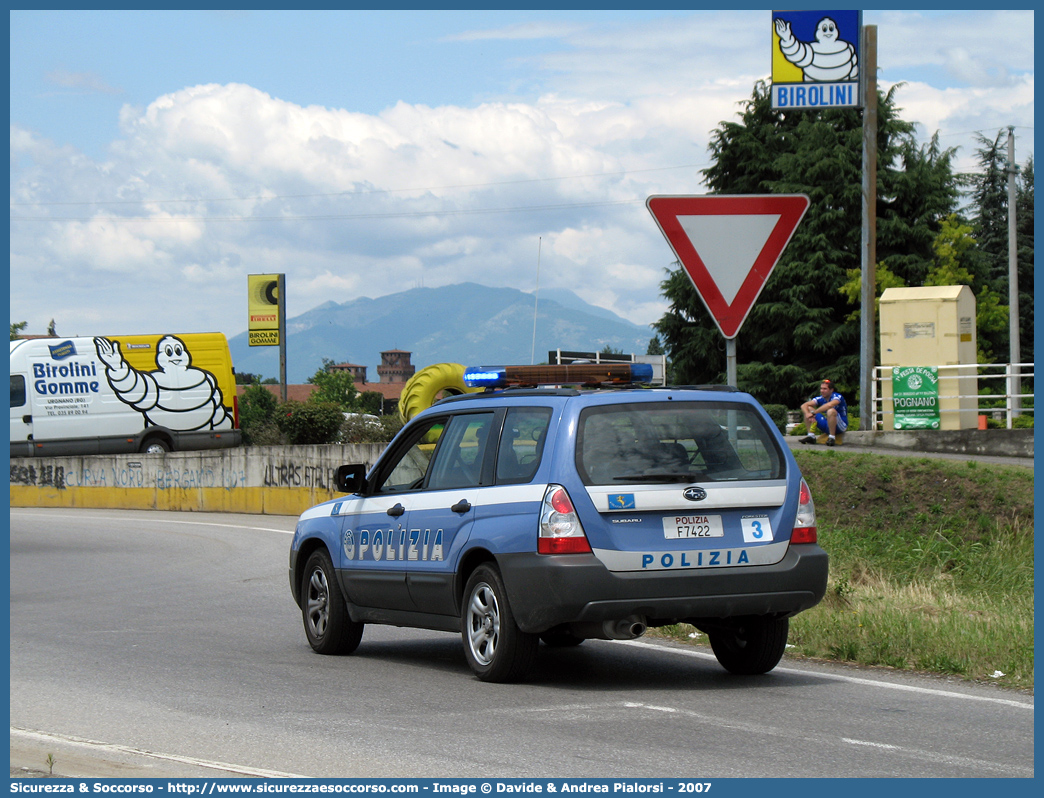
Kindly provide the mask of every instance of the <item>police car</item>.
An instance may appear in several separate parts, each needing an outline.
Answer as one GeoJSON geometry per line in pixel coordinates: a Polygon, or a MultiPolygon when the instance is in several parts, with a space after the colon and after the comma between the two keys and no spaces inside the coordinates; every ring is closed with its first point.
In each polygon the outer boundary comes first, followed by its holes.
{"type": "Polygon", "coordinates": [[[486,391],[446,398],[411,419],[372,466],[343,466],[337,484],[348,495],[313,507],[300,516],[291,545],[288,576],[310,646],[320,654],[349,654],[359,646],[365,624],[387,624],[460,633],[467,662],[479,679],[498,683],[523,679],[540,646],[573,646],[587,639],[633,639],[651,628],[686,621],[707,634],[719,664],[734,674],[761,674],[777,666],[786,645],[789,618],[821,601],[827,582],[827,554],[818,546],[813,500],[788,447],[762,407],[749,395],[724,386],[647,387],[652,368],[642,363],[466,368],[465,383],[486,391]]]}

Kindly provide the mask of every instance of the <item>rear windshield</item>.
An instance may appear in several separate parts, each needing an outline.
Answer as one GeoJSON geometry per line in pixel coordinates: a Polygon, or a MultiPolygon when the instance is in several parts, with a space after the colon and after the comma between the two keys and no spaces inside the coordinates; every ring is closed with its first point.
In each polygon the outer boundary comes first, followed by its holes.
{"type": "Polygon", "coordinates": [[[758,414],[746,404],[672,402],[668,403],[641,403],[587,408],[581,413],[577,442],[576,463],[582,479],[587,485],[617,485],[629,483],[657,483],[777,479],[784,475],[783,458],[773,433],[758,414]]]}

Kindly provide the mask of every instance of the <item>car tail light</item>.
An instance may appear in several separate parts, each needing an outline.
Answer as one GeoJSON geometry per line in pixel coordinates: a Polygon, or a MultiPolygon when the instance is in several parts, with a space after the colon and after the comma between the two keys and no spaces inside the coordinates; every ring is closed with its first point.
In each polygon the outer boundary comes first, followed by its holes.
{"type": "Polygon", "coordinates": [[[549,485],[543,499],[540,518],[538,544],[538,553],[545,554],[590,553],[591,549],[585,533],[566,490],[560,485],[549,485]]]}
{"type": "Polygon", "coordinates": [[[814,503],[806,481],[802,479],[800,484],[799,503],[793,531],[791,537],[791,544],[808,543],[817,543],[817,532],[814,503]]]}

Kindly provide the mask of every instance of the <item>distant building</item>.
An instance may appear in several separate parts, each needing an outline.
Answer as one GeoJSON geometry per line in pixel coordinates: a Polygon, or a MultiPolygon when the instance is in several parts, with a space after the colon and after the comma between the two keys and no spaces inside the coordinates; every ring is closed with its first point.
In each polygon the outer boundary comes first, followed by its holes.
{"type": "Polygon", "coordinates": [[[380,383],[385,384],[406,383],[414,374],[416,369],[411,363],[411,352],[400,350],[388,350],[381,352],[382,363],[377,368],[380,383]]]}
{"type": "MultiPolygon", "coordinates": [[[[367,367],[347,362],[327,366],[328,372],[347,372],[352,376],[355,388],[359,393],[370,392],[380,393],[383,398],[383,412],[387,414],[397,412],[398,401],[403,387],[416,370],[411,361],[412,352],[400,350],[389,350],[381,353],[382,363],[377,369],[381,381],[375,383],[367,382],[367,367]]],[[[316,389],[315,385],[309,384],[287,385],[287,396],[288,400],[306,401],[316,389]]],[[[273,394],[277,399],[281,397],[281,386],[277,384],[269,384],[262,386],[273,394]]],[[[241,396],[247,386],[238,386],[238,392],[241,396]]]]}
{"type": "Polygon", "coordinates": [[[327,367],[327,372],[347,372],[352,376],[354,383],[367,383],[366,373],[368,367],[350,363],[342,363],[340,364],[332,364],[327,367]]]}

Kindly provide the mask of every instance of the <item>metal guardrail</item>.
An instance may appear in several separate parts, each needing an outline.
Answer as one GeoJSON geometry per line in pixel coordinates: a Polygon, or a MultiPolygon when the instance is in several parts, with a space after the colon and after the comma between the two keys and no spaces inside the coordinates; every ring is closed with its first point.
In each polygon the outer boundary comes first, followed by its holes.
{"type": "MultiPolygon", "coordinates": [[[[1004,418],[1008,429],[1013,428],[1013,419],[1024,413],[1033,414],[1034,408],[1025,404],[1022,400],[1033,398],[1034,363],[1021,363],[1017,364],[970,364],[937,366],[941,384],[943,379],[958,387],[962,384],[961,377],[975,377],[977,386],[981,388],[984,382],[988,388],[996,381],[1003,381],[1001,393],[980,391],[974,394],[944,393],[940,392],[939,399],[976,399],[976,414],[991,414],[995,419],[999,415],[1004,418]],[[1029,392],[1024,391],[1028,382],[1029,392]]],[[[863,429],[880,430],[891,400],[884,397],[883,383],[891,377],[893,366],[879,366],[874,368],[871,392],[872,425],[863,429]]],[[[940,408],[941,413],[969,412],[967,408],[940,408]]]]}

